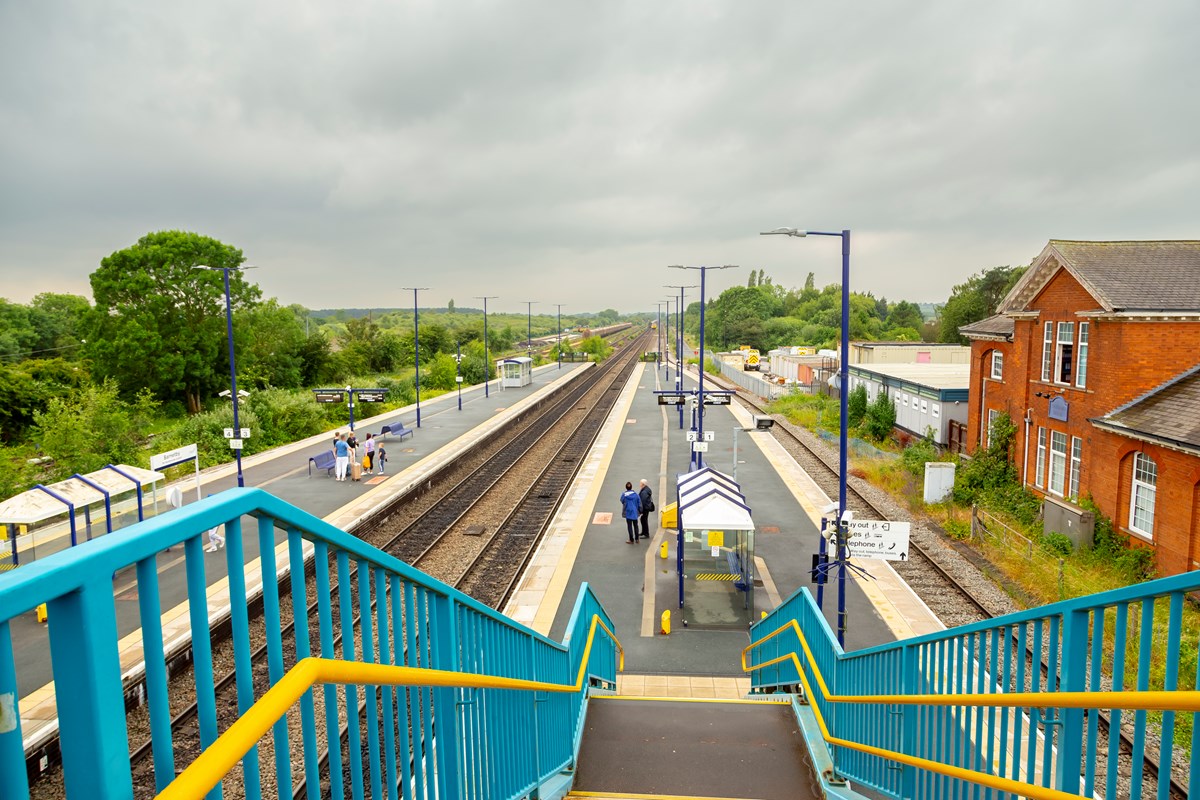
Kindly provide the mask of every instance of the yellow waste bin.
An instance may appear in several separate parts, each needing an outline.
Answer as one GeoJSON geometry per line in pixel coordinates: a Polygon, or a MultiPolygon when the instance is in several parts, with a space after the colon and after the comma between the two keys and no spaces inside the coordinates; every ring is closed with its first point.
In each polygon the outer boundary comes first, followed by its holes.
{"type": "Polygon", "coordinates": [[[663,507],[660,512],[660,527],[670,530],[677,529],[677,503],[672,503],[663,507]]]}

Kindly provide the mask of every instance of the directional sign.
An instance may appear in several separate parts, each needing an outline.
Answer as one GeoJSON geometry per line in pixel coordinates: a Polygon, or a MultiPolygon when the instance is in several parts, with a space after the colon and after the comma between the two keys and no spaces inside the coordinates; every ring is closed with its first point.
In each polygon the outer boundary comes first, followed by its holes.
{"type": "Polygon", "coordinates": [[[336,389],[314,389],[314,394],[316,402],[321,403],[340,403],[344,401],[345,394],[344,390],[336,389]]]}
{"type": "Polygon", "coordinates": [[[387,391],[386,389],[357,389],[355,391],[360,401],[365,402],[382,402],[385,398],[387,391]]]}
{"type": "Polygon", "coordinates": [[[463,383],[465,379],[461,376],[456,376],[456,383],[463,383]]]}
{"type": "Polygon", "coordinates": [[[708,451],[708,442],[692,442],[692,451],[702,453],[708,451]]]}
{"type": "Polygon", "coordinates": [[[712,393],[705,391],[704,404],[711,405],[730,405],[732,398],[732,392],[720,393],[712,393]]]}
{"type": "Polygon", "coordinates": [[[688,396],[681,394],[672,395],[666,394],[661,394],[657,396],[659,405],[674,405],[676,406],[685,404],[688,396]]]}
{"type": "Polygon", "coordinates": [[[159,470],[195,459],[197,456],[197,444],[191,444],[180,448],[160,454],[152,455],[150,459],[151,470],[159,470]]]}
{"type": "Polygon", "coordinates": [[[230,448],[234,450],[241,450],[243,447],[243,443],[242,439],[237,438],[233,438],[229,440],[230,448]]]}
{"type": "MultiPolygon", "coordinates": [[[[853,520],[847,523],[848,537],[845,543],[849,557],[902,561],[908,560],[910,523],[904,522],[853,520]]],[[[836,551],[838,537],[835,531],[829,538],[831,550],[836,551]]]]}

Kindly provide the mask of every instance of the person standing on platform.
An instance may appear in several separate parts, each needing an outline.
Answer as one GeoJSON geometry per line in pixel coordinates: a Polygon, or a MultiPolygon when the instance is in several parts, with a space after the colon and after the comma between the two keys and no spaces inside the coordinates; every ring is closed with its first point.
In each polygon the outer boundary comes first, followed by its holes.
{"type": "Polygon", "coordinates": [[[373,437],[373,434],[368,432],[365,439],[364,445],[366,462],[365,467],[368,474],[374,474],[374,458],[376,447],[376,443],[373,437]]]}
{"type": "Polygon", "coordinates": [[[640,534],[642,538],[650,538],[648,523],[649,514],[655,510],[655,507],[652,500],[652,491],[649,487],[646,479],[640,479],[640,486],[638,494],[640,503],[640,534]]]}
{"type": "Polygon", "coordinates": [[[350,447],[347,442],[345,434],[341,434],[335,442],[335,480],[340,481],[345,481],[351,453],[350,447]]]}
{"type": "Polygon", "coordinates": [[[623,516],[627,523],[628,543],[633,545],[638,539],[638,522],[641,511],[641,503],[638,493],[633,491],[632,482],[626,482],[625,491],[620,498],[623,509],[623,516]]]}

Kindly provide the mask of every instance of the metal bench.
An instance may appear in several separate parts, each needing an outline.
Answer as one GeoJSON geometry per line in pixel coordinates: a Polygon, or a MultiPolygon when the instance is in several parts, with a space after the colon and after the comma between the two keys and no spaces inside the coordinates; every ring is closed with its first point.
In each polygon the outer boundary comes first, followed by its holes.
{"type": "Polygon", "coordinates": [[[327,475],[331,474],[336,464],[336,456],[332,450],[327,450],[309,458],[308,461],[308,473],[310,478],[314,465],[318,470],[323,469],[327,471],[327,475]]]}
{"type": "Polygon", "coordinates": [[[412,429],[404,426],[403,422],[398,422],[388,425],[384,425],[381,430],[380,436],[387,435],[397,436],[401,441],[407,436],[412,436],[414,432],[412,429]]]}

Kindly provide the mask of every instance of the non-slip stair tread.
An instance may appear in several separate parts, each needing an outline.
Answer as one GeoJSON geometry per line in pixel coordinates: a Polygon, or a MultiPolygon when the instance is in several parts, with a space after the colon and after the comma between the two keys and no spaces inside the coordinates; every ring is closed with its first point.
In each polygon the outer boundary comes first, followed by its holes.
{"type": "Polygon", "coordinates": [[[801,800],[820,796],[814,793],[816,783],[795,717],[789,706],[772,704],[675,702],[647,700],[612,700],[590,703],[573,790],[628,795],[668,795],[694,797],[751,798],[758,800],[801,800]]]}

